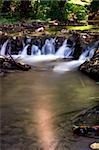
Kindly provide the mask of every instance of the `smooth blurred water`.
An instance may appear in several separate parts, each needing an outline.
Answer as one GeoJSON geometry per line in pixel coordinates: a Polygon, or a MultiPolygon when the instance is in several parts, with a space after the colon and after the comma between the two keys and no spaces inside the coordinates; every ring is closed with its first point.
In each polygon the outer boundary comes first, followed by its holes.
{"type": "Polygon", "coordinates": [[[79,57],[79,59],[78,60],[74,60],[67,62],[62,62],[57,64],[59,65],[57,65],[53,68],[53,72],[54,71],[58,73],[63,73],[67,71],[77,70],[80,65],[84,63],[87,59],[91,59],[93,56],[96,49],[98,45],[99,41],[95,42],[91,47],[86,47],[86,48],[79,57]]]}
{"type": "Polygon", "coordinates": [[[5,56],[6,48],[9,41],[8,39],[2,46],[0,50],[0,55],[1,55],[5,56]]]}
{"type": "Polygon", "coordinates": [[[47,63],[45,67],[39,66],[34,71],[9,74],[8,76],[1,78],[1,94],[2,98],[1,105],[1,137],[2,143],[1,148],[4,150],[63,150],[89,150],[89,144],[97,140],[85,138],[86,137],[73,137],[72,130],[71,119],[74,115],[78,113],[84,109],[99,103],[99,86],[95,82],[79,72],[67,72],[63,74],[58,74],[49,69],[48,68],[47,63]]]}

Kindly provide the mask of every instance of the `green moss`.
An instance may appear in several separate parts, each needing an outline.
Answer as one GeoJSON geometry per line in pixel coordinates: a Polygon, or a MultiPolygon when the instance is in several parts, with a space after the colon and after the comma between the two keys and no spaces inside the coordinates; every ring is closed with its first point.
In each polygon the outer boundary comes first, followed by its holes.
{"type": "Polygon", "coordinates": [[[90,30],[94,29],[95,31],[95,29],[98,30],[99,30],[99,27],[94,25],[87,25],[85,26],[67,26],[66,28],[70,30],[78,30],[82,31],[86,30],[90,30]]]}

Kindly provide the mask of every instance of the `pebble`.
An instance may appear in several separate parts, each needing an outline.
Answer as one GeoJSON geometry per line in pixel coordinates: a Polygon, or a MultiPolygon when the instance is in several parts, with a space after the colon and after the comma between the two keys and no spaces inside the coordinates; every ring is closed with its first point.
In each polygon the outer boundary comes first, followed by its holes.
{"type": "Polygon", "coordinates": [[[94,143],[90,145],[90,148],[94,150],[99,150],[99,143],[94,143]]]}

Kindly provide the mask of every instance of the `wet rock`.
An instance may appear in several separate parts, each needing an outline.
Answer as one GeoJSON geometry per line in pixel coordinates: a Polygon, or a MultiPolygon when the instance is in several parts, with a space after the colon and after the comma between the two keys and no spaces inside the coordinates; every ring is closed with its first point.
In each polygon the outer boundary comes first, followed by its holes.
{"type": "Polygon", "coordinates": [[[37,32],[43,32],[44,31],[44,27],[41,27],[35,30],[37,32]]]}
{"type": "Polygon", "coordinates": [[[72,119],[73,127],[73,133],[77,135],[85,136],[94,137],[98,137],[99,135],[99,105],[98,105],[96,106],[95,106],[84,111],[77,115],[72,119]]]}
{"type": "Polygon", "coordinates": [[[17,62],[11,58],[1,57],[0,58],[0,74],[2,74],[6,72],[6,70],[18,70],[27,71],[32,67],[26,64],[23,64],[19,62],[17,62]]]}
{"type": "Polygon", "coordinates": [[[94,55],[92,59],[88,61],[88,60],[81,65],[79,69],[81,70],[79,71],[81,71],[89,76],[94,79],[98,82],[99,80],[99,50],[96,50],[94,55]]]}

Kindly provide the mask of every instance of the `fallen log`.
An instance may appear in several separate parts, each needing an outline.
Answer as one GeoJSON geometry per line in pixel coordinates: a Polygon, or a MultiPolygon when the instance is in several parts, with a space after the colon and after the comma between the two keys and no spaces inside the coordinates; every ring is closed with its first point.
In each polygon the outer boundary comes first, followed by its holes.
{"type": "Polygon", "coordinates": [[[31,66],[27,64],[23,64],[19,62],[16,62],[10,54],[9,53],[10,58],[2,57],[0,57],[0,68],[2,69],[13,70],[17,70],[28,71],[31,67],[31,66]]]}

